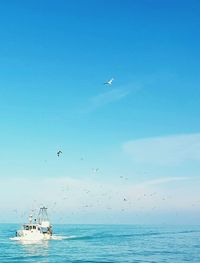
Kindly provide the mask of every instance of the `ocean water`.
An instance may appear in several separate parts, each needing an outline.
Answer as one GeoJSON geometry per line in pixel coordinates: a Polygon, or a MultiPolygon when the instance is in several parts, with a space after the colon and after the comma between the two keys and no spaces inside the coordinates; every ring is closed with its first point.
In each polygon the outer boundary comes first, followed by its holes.
{"type": "Polygon", "coordinates": [[[129,225],[54,225],[54,234],[64,237],[62,240],[56,240],[44,241],[40,243],[30,244],[23,244],[18,241],[13,241],[8,238],[15,236],[15,230],[19,228],[19,225],[9,224],[0,224],[0,262],[26,262],[49,263],[53,262],[78,263],[98,263],[102,262],[107,263],[111,262],[130,263],[180,263],[185,262],[200,263],[200,226],[151,226],[129,225]]]}

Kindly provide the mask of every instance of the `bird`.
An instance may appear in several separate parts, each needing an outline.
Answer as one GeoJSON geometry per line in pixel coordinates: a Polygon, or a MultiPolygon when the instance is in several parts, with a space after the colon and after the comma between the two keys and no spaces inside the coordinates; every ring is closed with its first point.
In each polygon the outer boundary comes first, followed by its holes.
{"type": "Polygon", "coordinates": [[[91,171],[93,171],[93,173],[95,173],[99,172],[99,168],[95,168],[91,171]]]}
{"type": "Polygon", "coordinates": [[[111,78],[111,79],[105,82],[104,81],[104,85],[112,85],[112,83],[114,79],[115,78],[111,78]]]}
{"type": "Polygon", "coordinates": [[[57,153],[58,158],[62,152],[62,151],[59,150],[57,153]]]}

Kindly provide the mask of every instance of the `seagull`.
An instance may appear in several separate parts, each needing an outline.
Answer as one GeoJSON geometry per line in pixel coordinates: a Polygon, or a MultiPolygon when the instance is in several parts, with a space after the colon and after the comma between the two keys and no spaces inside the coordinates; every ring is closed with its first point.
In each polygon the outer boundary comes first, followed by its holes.
{"type": "Polygon", "coordinates": [[[99,170],[99,168],[94,168],[93,171],[95,173],[97,173],[99,170]]]}
{"type": "Polygon", "coordinates": [[[112,85],[112,83],[114,79],[115,78],[111,78],[111,79],[105,82],[104,85],[112,85]]]}
{"type": "Polygon", "coordinates": [[[62,152],[62,151],[59,150],[57,153],[58,158],[62,152]]]}

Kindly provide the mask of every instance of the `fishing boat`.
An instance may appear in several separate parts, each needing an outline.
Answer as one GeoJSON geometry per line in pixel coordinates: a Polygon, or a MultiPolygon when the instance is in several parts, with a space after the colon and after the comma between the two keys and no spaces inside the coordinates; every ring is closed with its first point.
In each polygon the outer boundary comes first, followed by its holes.
{"type": "Polygon", "coordinates": [[[48,240],[52,238],[52,226],[48,218],[47,209],[46,207],[41,207],[39,211],[38,216],[37,218],[33,218],[33,217],[32,213],[29,217],[29,222],[25,224],[23,224],[22,229],[16,231],[16,237],[12,239],[19,240],[37,241],[40,240],[48,240]]]}

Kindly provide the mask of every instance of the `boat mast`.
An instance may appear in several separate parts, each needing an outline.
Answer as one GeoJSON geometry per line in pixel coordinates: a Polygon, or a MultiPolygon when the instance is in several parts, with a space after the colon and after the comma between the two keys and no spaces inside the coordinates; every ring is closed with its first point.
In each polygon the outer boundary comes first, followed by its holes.
{"type": "Polygon", "coordinates": [[[31,214],[29,217],[29,224],[32,224],[33,215],[31,214]]]}
{"type": "Polygon", "coordinates": [[[43,206],[43,207],[40,208],[38,215],[38,223],[41,224],[42,222],[49,221],[47,212],[47,208],[43,206]]]}

